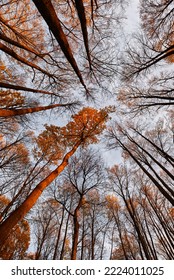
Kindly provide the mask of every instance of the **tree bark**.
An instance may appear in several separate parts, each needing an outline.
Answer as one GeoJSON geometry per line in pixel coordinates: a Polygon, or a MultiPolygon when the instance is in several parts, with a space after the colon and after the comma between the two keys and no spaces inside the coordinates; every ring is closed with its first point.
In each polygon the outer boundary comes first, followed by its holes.
{"type": "Polygon", "coordinates": [[[21,49],[25,50],[34,54],[37,56],[42,58],[43,56],[35,51],[33,47],[33,49],[28,46],[21,44],[21,43],[14,40],[8,37],[4,34],[1,32],[0,33],[0,39],[8,43],[21,49]]]}
{"type": "Polygon", "coordinates": [[[53,76],[52,74],[46,71],[37,65],[29,61],[23,57],[14,52],[14,51],[5,45],[0,42],[0,50],[2,51],[6,54],[17,60],[19,62],[39,71],[40,72],[50,77],[53,76]]]}
{"type": "MultiPolygon", "coordinates": [[[[64,236],[62,244],[62,246],[60,254],[60,260],[63,260],[64,256],[64,253],[65,243],[67,235],[69,223],[70,216],[70,212],[68,212],[68,216],[66,222],[66,224],[64,232],[64,236]]],[[[70,205],[70,209],[69,210],[71,209],[71,203],[70,205]]],[[[72,201],[71,202],[72,204],[72,201]]]]}
{"type": "Polygon", "coordinates": [[[127,148],[119,138],[116,135],[114,136],[115,138],[118,142],[121,148],[122,146],[123,150],[127,151],[128,153],[131,157],[143,171],[150,179],[155,185],[168,201],[174,206],[174,200],[172,196],[166,191],[152,175],[152,174],[148,172],[148,171],[140,162],[132,153],[129,149],[130,148],[127,148]]]}
{"type": "Polygon", "coordinates": [[[83,36],[84,43],[87,55],[90,68],[90,70],[92,70],[92,66],[90,54],[89,47],[88,36],[87,27],[87,23],[85,13],[85,9],[83,3],[83,1],[81,0],[75,0],[75,4],[77,11],[81,26],[81,28],[83,36]]]}
{"type": "Polygon", "coordinates": [[[57,252],[59,244],[60,237],[61,235],[61,231],[64,219],[64,216],[65,208],[63,207],[61,219],[59,227],[57,236],[56,241],[55,248],[54,249],[53,260],[56,260],[57,258],[57,252]]]}
{"type": "MultiPolygon", "coordinates": [[[[65,107],[66,105],[66,104],[54,104],[46,106],[41,106],[30,108],[13,109],[0,109],[0,117],[10,117],[15,116],[24,115],[37,112],[48,110],[59,107],[65,107]]],[[[70,104],[67,104],[67,106],[68,105],[70,104]]]]}
{"type": "Polygon", "coordinates": [[[0,82],[0,88],[11,89],[15,90],[16,91],[20,91],[31,92],[44,94],[53,95],[58,95],[56,94],[48,91],[42,90],[41,90],[30,88],[23,86],[16,85],[2,82],[0,82]]]}
{"type": "Polygon", "coordinates": [[[40,0],[33,0],[34,3],[40,13],[55,37],[60,46],[60,47],[66,58],[74,70],[84,88],[87,90],[86,86],[84,82],[80,71],[78,67],[69,44],[66,36],[61,26],[60,20],[59,19],[50,0],[42,0],[42,4],[40,0]]]}
{"type": "Polygon", "coordinates": [[[82,205],[82,202],[83,196],[81,196],[78,204],[75,210],[73,219],[74,223],[74,229],[73,240],[72,251],[71,256],[71,260],[76,260],[77,256],[78,239],[79,237],[79,229],[80,227],[78,219],[79,219],[79,211],[82,205]]]}
{"type": "Polygon", "coordinates": [[[42,193],[50,184],[64,169],[68,164],[68,161],[70,157],[74,154],[80,145],[82,141],[78,141],[73,147],[64,157],[61,164],[44,179],[37,185],[31,193],[26,199],[17,209],[13,211],[9,217],[0,225],[0,238],[1,236],[0,243],[0,249],[1,249],[5,241],[10,234],[13,229],[14,226],[18,224],[30,210],[35,204],[42,193]]]}

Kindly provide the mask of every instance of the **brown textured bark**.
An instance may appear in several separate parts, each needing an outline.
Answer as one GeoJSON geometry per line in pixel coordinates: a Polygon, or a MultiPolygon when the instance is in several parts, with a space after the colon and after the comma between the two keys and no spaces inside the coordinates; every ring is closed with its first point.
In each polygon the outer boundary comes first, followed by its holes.
{"type": "Polygon", "coordinates": [[[37,93],[52,95],[56,95],[57,94],[48,91],[35,89],[26,87],[25,86],[21,86],[7,83],[3,82],[0,82],[0,88],[11,89],[18,91],[32,92],[37,93]]]}
{"type": "Polygon", "coordinates": [[[79,229],[80,227],[78,219],[79,215],[79,211],[82,205],[82,200],[83,196],[81,196],[78,204],[75,210],[73,218],[74,224],[74,229],[73,240],[72,251],[71,256],[71,260],[76,260],[77,256],[78,239],[79,237],[79,229]]]}
{"type": "Polygon", "coordinates": [[[61,26],[60,21],[58,17],[50,0],[42,0],[42,4],[40,0],[33,0],[33,1],[43,18],[46,22],[49,28],[52,32],[58,43],[59,43],[60,47],[66,58],[74,70],[84,88],[87,90],[86,86],[83,80],[82,76],[75,60],[71,49],[66,36],[61,26]]]}
{"type": "Polygon", "coordinates": [[[1,236],[0,243],[0,249],[1,249],[5,241],[10,234],[16,224],[18,224],[30,210],[35,204],[42,193],[50,184],[64,169],[68,164],[68,162],[69,158],[73,155],[80,145],[82,141],[78,141],[71,150],[67,153],[63,159],[61,164],[44,179],[37,185],[31,193],[21,205],[15,210],[12,213],[0,226],[0,238],[1,236]]]}
{"type": "Polygon", "coordinates": [[[1,32],[0,33],[0,39],[8,43],[21,49],[25,50],[34,54],[40,57],[42,57],[42,55],[38,53],[33,49],[28,46],[21,44],[21,43],[14,40],[8,37],[4,34],[1,32]]]}
{"type": "Polygon", "coordinates": [[[53,259],[54,260],[58,259],[57,258],[57,252],[59,244],[61,234],[61,230],[63,225],[64,217],[65,208],[63,207],[61,219],[59,227],[57,236],[54,250],[53,259]]]}
{"type": "Polygon", "coordinates": [[[90,68],[90,70],[92,70],[92,66],[90,54],[89,47],[88,35],[87,28],[87,23],[86,19],[85,10],[83,3],[83,1],[81,0],[75,0],[75,3],[77,11],[81,26],[81,28],[83,36],[84,43],[87,55],[90,68]]]}
{"type": "Polygon", "coordinates": [[[5,45],[0,42],[0,50],[7,54],[8,55],[15,59],[19,62],[39,71],[46,75],[50,77],[52,76],[54,76],[37,65],[27,60],[23,57],[19,55],[11,49],[5,45]]]}
{"type": "Polygon", "coordinates": [[[27,114],[32,113],[48,110],[59,107],[63,107],[67,105],[65,104],[51,104],[53,105],[44,106],[40,106],[31,108],[15,109],[0,109],[0,117],[9,117],[23,115],[27,114]]]}
{"type": "Polygon", "coordinates": [[[6,28],[4,29],[8,29],[12,31],[14,36],[15,33],[15,38],[16,36],[17,40],[20,40],[25,43],[28,47],[31,46],[29,47],[34,48],[37,46],[33,46],[35,45],[24,35],[20,33],[22,32],[18,32],[17,28],[16,30],[13,24],[13,26],[10,25],[8,20],[4,19],[0,14],[0,23],[4,25],[6,28]]]}

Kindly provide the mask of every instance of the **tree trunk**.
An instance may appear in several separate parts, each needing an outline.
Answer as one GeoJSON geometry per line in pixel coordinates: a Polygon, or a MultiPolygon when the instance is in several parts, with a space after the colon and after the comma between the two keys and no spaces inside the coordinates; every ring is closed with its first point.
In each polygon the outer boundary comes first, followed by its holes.
{"type": "Polygon", "coordinates": [[[40,13],[45,21],[52,32],[58,43],[59,43],[60,47],[66,58],[74,70],[84,88],[87,90],[86,86],[83,80],[82,76],[75,60],[71,49],[69,45],[68,41],[64,32],[61,26],[60,21],[58,17],[50,0],[42,0],[42,4],[40,0],[33,0],[33,1],[37,8],[40,13]]]}
{"type": "Polygon", "coordinates": [[[8,43],[21,49],[25,50],[34,54],[37,56],[42,58],[43,56],[35,51],[33,47],[33,49],[26,45],[24,45],[19,42],[12,39],[8,37],[4,34],[1,32],[0,33],[0,39],[8,43]]]}
{"type": "Polygon", "coordinates": [[[95,235],[94,231],[95,227],[95,215],[94,211],[96,210],[93,210],[92,213],[92,217],[91,232],[91,260],[94,260],[94,254],[95,240],[95,235]]]}
{"type": "MultiPolygon", "coordinates": [[[[64,256],[64,251],[66,238],[67,236],[68,228],[69,224],[70,212],[68,212],[68,215],[65,228],[64,232],[64,236],[63,240],[62,245],[60,256],[60,260],[63,260],[64,256]]],[[[71,207],[70,208],[71,210],[71,207]]]]}
{"type": "Polygon", "coordinates": [[[56,260],[57,258],[57,252],[59,244],[60,237],[61,235],[61,231],[63,223],[64,217],[65,208],[63,207],[61,219],[59,227],[57,236],[56,241],[55,248],[54,249],[53,260],[56,260]]]}
{"type": "Polygon", "coordinates": [[[37,70],[50,77],[53,76],[52,74],[46,71],[37,65],[29,61],[23,57],[14,52],[13,50],[9,48],[5,45],[1,43],[0,44],[0,50],[1,50],[8,55],[15,59],[23,64],[24,64],[32,68],[37,70]]]}
{"type": "Polygon", "coordinates": [[[86,18],[84,4],[83,6],[83,1],[81,0],[75,0],[75,3],[77,11],[81,26],[81,28],[83,36],[84,43],[88,59],[90,70],[92,70],[92,65],[90,56],[89,45],[88,39],[87,24],[86,18]]]}
{"type": "Polygon", "coordinates": [[[105,227],[103,234],[102,246],[101,247],[100,260],[104,259],[103,258],[103,255],[105,242],[106,234],[107,230],[105,227]]]}
{"type": "Polygon", "coordinates": [[[75,210],[73,219],[74,223],[74,229],[73,240],[72,251],[71,256],[71,260],[76,260],[77,256],[78,239],[79,237],[79,229],[80,227],[78,219],[79,219],[79,211],[81,207],[82,203],[82,200],[83,196],[81,196],[78,204],[75,210]]]}
{"type": "Polygon", "coordinates": [[[85,233],[85,217],[84,212],[83,210],[83,215],[82,230],[82,235],[81,250],[81,254],[80,259],[83,260],[84,255],[84,251],[85,243],[84,245],[85,233]]]}
{"type": "Polygon", "coordinates": [[[21,86],[7,83],[1,82],[0,81],[0,86],[1,88],[12,89],[16,91],[20,91],[31,92],[44,94],[53,95],[57,95],[57,96],[59,95],[48,91],[35,89],[26,87],[25,86],[21,86]]]}
{"type": "MultiPolygon", "coordinates": [[[[148,171],[132,153],[123,143],[117,136],[114,136],[118,142],[121,148],[122,146],[123,150],[127,151],[128,153],[131,157],[143,171],[155,185],[168,201],[174,206],[174,200],[172,196],[166,191],[152,175],[152,174],[148,172],[148,171]]],[[[150,165],[149,166],[150,168],[150,165]]]]}
{"type": "Polygon", "coordinates": [[[14,109],[0,109],[0,117],[10,117],[15,116],[24,115],[37,112],[48,110],[59,107],[64,107],[67,105],[65,104],[51,104],[53,105],[44,106],[40,106],[28,108],[14,109]]]}
{"type": "Polygon", "coordinates": [[[5,241],[10,234],[14,226],[18,224],[30,210],[35,204],[42,193],[49,185],[64,169],[68,164],[69,159],[75,152],[80,145],[82,141],[78,141],[71,150],[67,153],[63,159],[61,164],[44,179],[40,182],[26,199],[17,209],[13,211],[9,217],[0,225],[0,238],[1,236],[0,245],[0,249],[1,249],[5,241]]]}

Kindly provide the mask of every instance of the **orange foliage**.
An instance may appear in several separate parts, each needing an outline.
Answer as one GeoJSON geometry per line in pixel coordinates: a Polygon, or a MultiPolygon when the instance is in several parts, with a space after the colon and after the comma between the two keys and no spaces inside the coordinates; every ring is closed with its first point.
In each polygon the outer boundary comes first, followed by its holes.
{"type": "Polygon", "coordinates": [[[97,110],[93,108],[84,108],[77,114],[72,117],[73,121],[69,122],[66,126],[62,127],[54,126],[56,125],[45,126],[46,130],[41,133],[36,140],[40,150],[37,154],[39,156],[44,155],[47,160],[50,160],[55,163],[62,158],[66,148],[70,146],[71,147],[80,140],[83,145],[88,145],[92,143],[97,143],[98,139],[97,137],[102,131],[105,127],[105,122],[107,118],[107,108],[101,110],[97,110]]]}
{"type": "Polygon", "coordinates": [[[126,252],[126,257],[125,254],[123,250],[123,247],[120,243],[117,248],[115,248],[112,255],[112,259],[115,260],[119,260],[132,259],[132,257],[133,255],[135,259],[139,259],[138,252],[139,254],[139,249],[134,236],[126,233],[125,232],[122,236],[122,242],[124,245],[124,249],[126,252]]]}
{"type": "Polygon", "coordinates": [[[173,219],[174,217],[174,207],[173,207],[169,209],[169,214],[173,219]]]}
{"type": "Polygon", "coordinates": [[[73,121],[69,123],[68,124],[67,126],[62,129],[63,133],[64,136],[68,145],[73,146],[74,144],[75,143],[81,139],[84,145],[88,145],[93,143],[97,143],[98,141],[97,135],[98,135],[103,131],[106,126],[105,127],[105,122],[107,119],[108,115],[107,108],[101,110],[97,110],[93,108],[87,107],[88,108],[83,108],[79,113],[73,116],[73,121]]]}
{"type": "MultiPolygon", "coordinates": [[[[27,0],[22,0],[24,1],[10,1],[10,5],[3,5],[0,10],[0,26],[3,33],[8,37],[12,39],[17,41],[26,46],[32,47],[35,51],[39,50],[40,51],[42,47],[43,49],[44,43],[43,45],[44,35],[43,28],[38,17],[36,15],[36,10],[35,12],[31,5],[31,1],[27,0]]],[[[28,54],[29,53],[25,53],[25,58],[28,54]]],[[[24,51],[18,49],[18,51],[22,52],[24,51]]],[[[16,50],[15,46],[13,49],[16,50]]]]}
{"type": "Polygon", "coordinates": [[[18,92],[13,92],[13,93],[9,90],[5,91],[1,90],[0,93],[0,105],[1,103],[0,107],[3,108],[17,108],[24,104],[24,97],[18,92]]]}
{"type": "Polygon", "coordinates": [[[107,204],[107,208],[111,210],[116,210],[117,212],[120,208],[120,206],[118,198],[114,195],[107,195],[105,198],[107,204]]]}

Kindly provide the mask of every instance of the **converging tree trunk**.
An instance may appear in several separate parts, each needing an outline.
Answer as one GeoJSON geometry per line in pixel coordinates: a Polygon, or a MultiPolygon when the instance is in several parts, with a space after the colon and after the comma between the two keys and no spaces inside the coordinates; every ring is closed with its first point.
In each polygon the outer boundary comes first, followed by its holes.
{"type": "Polygon", "coordinates": [[[34,3],[50,29],[59,44],[62,51],[78,77],[81,83],[87,91],[87,89],[83,79],[80,71],[77,64],[72,52],[71,48],[69,44],[66,36],[61,26],[61,25],[60,21],[52,4],[50,0],[42,0],[42,4],[40,0],[33,0],[34,3]]]}
{"type": "Polygon", "coordinates": [[[79,235],[79,227],[80,229],[79,220],[79,214],[80,214],[79,212],[82,205],[83,196],[81,196],[78,204],[74,212],[73,218],[74,226],[73,240],[72,249],[71,258],[72,260],[76,260],[77,256],[77,251],[79,235]]]}
{"type": "Polygon", "coordinates": [[[64,107],[68,105],[68,106],[71,104],[51,104],[53,105],[44,106],[40,106],[28,108],[14,109],[0,109],[0,117],[10,117],[15,116],[24,115],[37,112],[48,110],[59,107],[64,107]]]}
{"type": "Polygon", "coordinates": [[[67,153],[62,161],[62,163],[52,172],[43,180],[38,184],[27,198],[12,214],[0,225],[0,237],[1,235],[0,244],[0,249],[1,249],[5,241],[10,234],[14,226],[20,222],[23,218],[30,210],[35,204],[42,193],[47,187],[64,169],[68,164],[69,159],[75,152],[80,145],[82,141],[78,141],[71,150],[67,153]]]}

